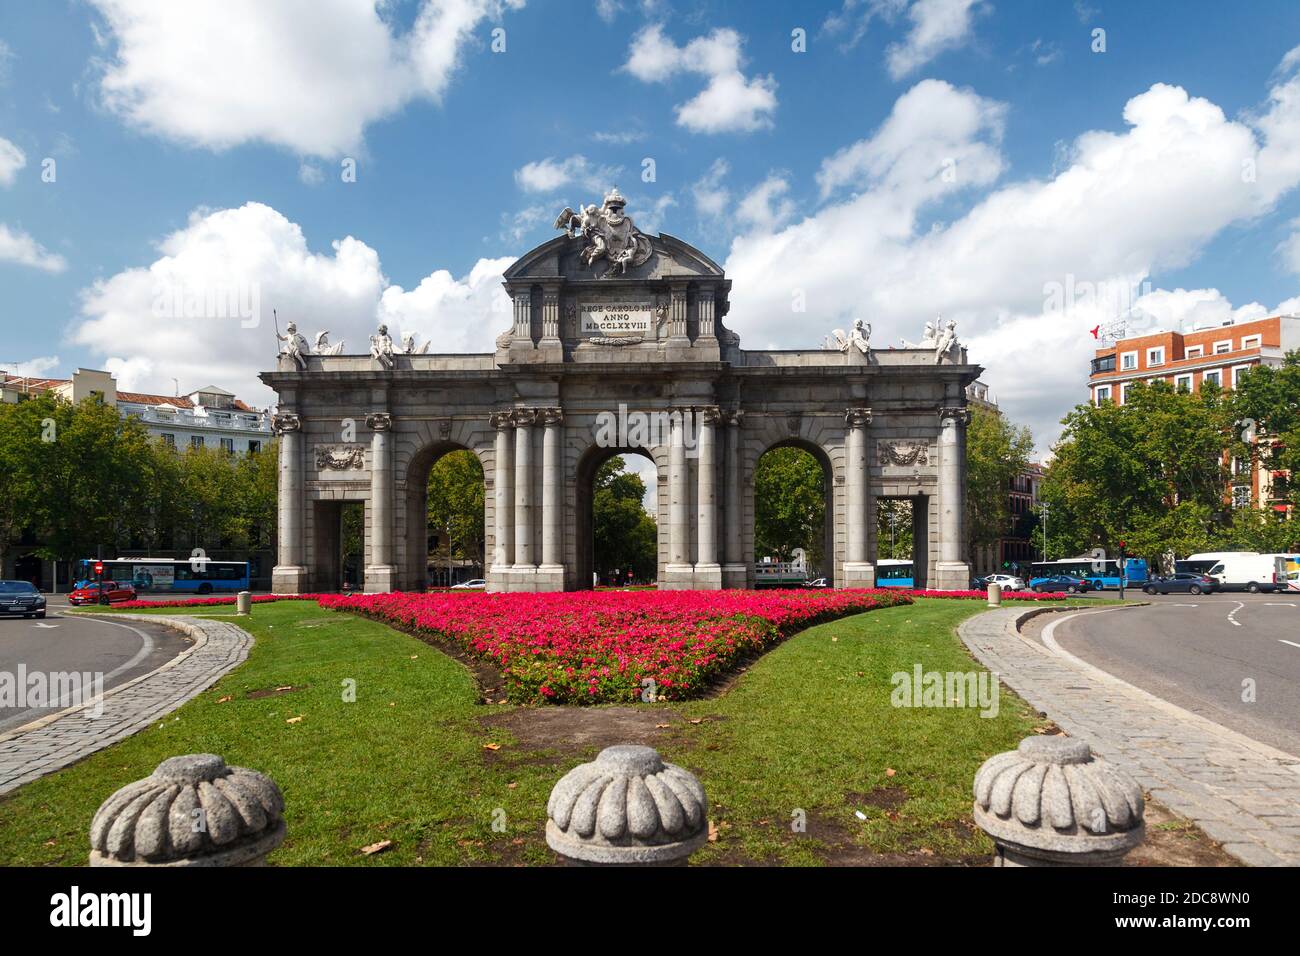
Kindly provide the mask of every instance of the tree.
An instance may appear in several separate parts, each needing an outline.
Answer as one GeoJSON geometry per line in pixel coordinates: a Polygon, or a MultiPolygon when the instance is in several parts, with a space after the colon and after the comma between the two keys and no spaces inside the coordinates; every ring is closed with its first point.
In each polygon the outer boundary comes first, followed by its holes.
{"type": "Polygon", "coordinates": [[[882,498],[877,500],[877,553],[880,558],[891,559],[913,559],[913,520],[912,501],[905,499],[882,498]]]}
{"type": "Polygon", "coordinates": [[[481,465],[476,455],[470,450],[458,450],[443,455],[430,470],[428,481],[428,533],[442,538],[450,534],[451,542],[459,549],[462,556],[470,556],[481,564],[484,559],[484,478],[481,465]]]}
{"type": "Polygon", "coordinates": [[[625,463],[621,456],[613,456],[600,466],[593,480],[593,526],[596,572],[602,580],[612,580],[616,568],[620,573],[621,580],[630,569],[637,580],[653,580],[657,573],[657,524],[644,508],[645,484],[636,474],[625,471],[625,463]]]}
{"type": "Polygon", "coordinates": [[[0,568],[11,545],[20,539],[26,529],[30,527],[41,503],[43,485],[36,464],[43,457],[39,453],[39,445],[49,433],[43,422],[53,417],[54,407],[52,398],[41,396],[36,399],[13,404],[0,404],[0,568]]]}
{"type": "Polygon", "coordinates": [[[822,466],[812,454],[798,447],[788,446],[771,449],[759,459],[754,472],[755,550],[757,557],[774,556],[781,560],[791,560],[796,549],[804,548],[810,568],[821,569],[824,557],[825,497],[825,475],[822,466]]]}
{"type": "Polygon", "coordinates": [[[1260,365],[1247,370],[1237,380],[1233,406],[1234,430],[1233,455],[1240,460],[1259,464],[1273,472],[1284,472],[1289,476],[1281,481],[1274,479],[1274,494],[1294,505],[1300,505],[1300,481],[1291,479],[1300,469],[1300,350],[1287,353],[1282,366],[1273,367],[1260,365]]]}
{"type": "Polygon", "coordinates": [[[991,546],[1012,532],[1009,496],[1012,480],[1025,471],[1033,448],[1032,435],[1027,428],[1015,426],[998,412],[978,407],[971,407],[971,421],[967,431],[967,512],[969,545],[971,552],[991,546]]]}

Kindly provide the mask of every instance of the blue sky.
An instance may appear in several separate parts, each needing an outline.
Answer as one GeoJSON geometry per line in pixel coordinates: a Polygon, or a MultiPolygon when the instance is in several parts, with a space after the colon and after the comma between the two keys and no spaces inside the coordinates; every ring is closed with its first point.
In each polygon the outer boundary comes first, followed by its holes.
{"type": "Polygon", "coordinates": [[[126,387],[164,391],[218,382],[263,405],[271,399],[254,378],[275,354],[270,328],[225,315],[160,314],[159,289],[170,282],[189,293],[218,290],[359,344],[381,317],[447,351],[484,349],[508,321],[492,305],[503,264],[549,237],[561,206],[592,201],[617,182],[639,226],[690,240],[727,268],[735,283],[730,324],[750,347],[814,346],[829,329],[865,317],[882,345],[912,337],[938,312],[954,317],[1002,404],[1046,446],[1067,407],[1083,398],[1092,325],[1134,305],[1113,291],[1138,285],[1140,321],[1171,325],[1296,310],[1300,264],[1300,7],[1293,3],[1048,3],[954,0],[836,0],[830,3],[474,0],[199,2],[165,5],[55,1],[0,6],[0,367],[66,375],[79,366],[114,369],[126,387]],[[1042,306],[1049,283],[1107,290],[1061,315],[1042,306]],[[806,30],[806,52],[791,50],[794,29],[806,30]],[[340,178],[345,161],[355,161],[355,183],[340,178]]]}

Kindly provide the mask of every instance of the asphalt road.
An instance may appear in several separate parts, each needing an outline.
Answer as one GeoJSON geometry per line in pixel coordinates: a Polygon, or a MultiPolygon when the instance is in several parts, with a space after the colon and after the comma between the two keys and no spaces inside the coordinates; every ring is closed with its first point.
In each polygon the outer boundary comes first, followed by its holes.
{"type": "MultiPolygon", "coordinates": [[[[126,682],[161,665],[187,648],[190,643],[177,632],[158,625],[69,616],[61,613],[59,605],[51,601],[46,620],[0,617],[0,673],[11,686],[22,673],[31,689],[32,674],[43,675],[36,680],[51,681],[50,675],[90,674],[82,684],[93,689],[96,675],[102,675],[102,689],[106,690],[126,682]]],[[[55,706],[35,706],[31,700],[9,699],[3,694],[0,698],[0,733],[9,730],[82,700],[62,700],[55,706]]]]}
{"type": "Polygon", "coordinates": [[[1133,596],[1151,602],[1150,606],[1079,615],[1056,625],[1052,635],[1060,647],[1088,662],[1163,699],[1293,755],[1300,755],[1300,593],[1147,596],[1139,593],[1133,596]],[[1248,699],[1248,682],[1253,682],[1254,701],[1248,699]]]}

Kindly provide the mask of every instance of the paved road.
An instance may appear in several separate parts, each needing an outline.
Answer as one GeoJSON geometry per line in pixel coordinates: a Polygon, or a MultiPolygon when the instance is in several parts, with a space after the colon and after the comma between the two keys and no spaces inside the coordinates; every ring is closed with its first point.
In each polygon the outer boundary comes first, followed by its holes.
{"type": "Polygon", "coordinates": [[[1153,694],[1250,737],[1294,755],[1300,755],[1300,593],[1258,594],[1141,596],[1152,606],[1074,617],[1055,628],[1053,636],[1061,647],[1094,665],[1153,694]],[[1249,682],[1253,682],[1254,700],[1248,698],[1249,682]]]}
{"type": "MultiPolygon", "coordinates": [[[[0,674],[11,675],[10,680],[17,680],[20,664],[31,688],[31,674],[43,675],[37,680],[48,680],[51,674],[102,674],[104,691],[154,669],[191,645],[178,632],[161,626],[139,622],[112,622],[101,619],[79,618],[61,614],[57,605],[52,604],[45,620],[14,618],[0,618],[0,674]]],[[[32,706],[30,701],[12,701],[0,699],[0,734],[81,700],[64,701],[58,706],[32,706]]]]}

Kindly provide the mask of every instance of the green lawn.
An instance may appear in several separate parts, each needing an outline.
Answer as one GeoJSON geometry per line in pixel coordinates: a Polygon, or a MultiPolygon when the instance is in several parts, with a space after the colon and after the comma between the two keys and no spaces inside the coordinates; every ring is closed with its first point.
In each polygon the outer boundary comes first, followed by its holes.
{"type": "MultiPolygon", "coordinates": [[[[247,662],[202,695],[138,735],[0,799],[0,864],[84,864],[89,822],[97,806],[118,787],[146,775],[166,756],[207,751],[271,775],[286,794],[288,838],[270,861],[278,865],[544,863],[554,858],[543,839],[547,794],[560,775],[595,751],[575,752],[560,739],[545,750],[520,746],[507,732],[486,728],[478,718],[520,708],[484,705],[468,671],[427,644],[371,621],[321,610],[310,602],[259,604],[246,624],[258,640],[247,662]],[[385,839],[395,843],[387,853],[364,858],[359,848],[385,839]],[[250,699],[250,692],[286,686],[295,690],[250,699]],[[356,702],[343,701],[347,681],[355,681],[356,702]]],[[[720,698],[660,707],[671,726],[653,741],[667,759],[693,769],[705,784],[720,838],[695,855],[692,861],[817,863],[830,843],[858,845],[877,853],[924,853],[951,860],[992,851],[986,839],[968,826],[972,775],[986,756],[1013,746],[1038,723],[1025,705],[1003,688],[998,717],[984,720],[976,710],[894,708],[890,675],[920,663],[925,671],[979,671],[952,630],[964,618],[985,608],[983,601],[921,599],[914,605],[875,611],[810,629],[763,656],[720,698]],[[790,830],[796,809],[809,819],[807,833],[790,830]]]]}

